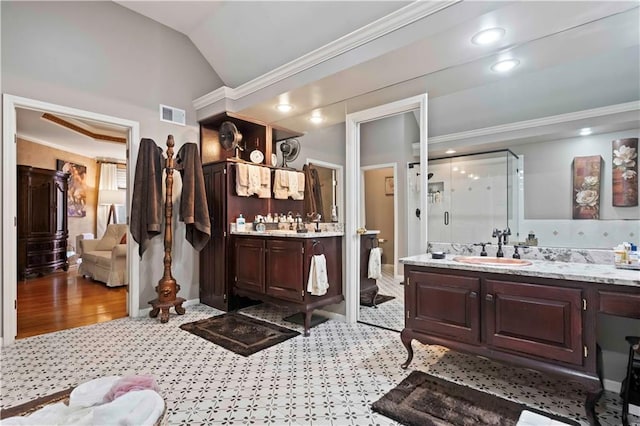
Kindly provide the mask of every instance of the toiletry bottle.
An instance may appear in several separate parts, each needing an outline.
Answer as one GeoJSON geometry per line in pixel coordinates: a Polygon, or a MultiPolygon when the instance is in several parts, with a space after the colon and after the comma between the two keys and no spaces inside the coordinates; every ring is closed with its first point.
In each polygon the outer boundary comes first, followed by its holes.
{"type": "Polygon", "coordinates": [[[245,229],[245,219],[241,213],[238,218],[236,220],[236,230],[239,231],[244,231],[245,229]]]}

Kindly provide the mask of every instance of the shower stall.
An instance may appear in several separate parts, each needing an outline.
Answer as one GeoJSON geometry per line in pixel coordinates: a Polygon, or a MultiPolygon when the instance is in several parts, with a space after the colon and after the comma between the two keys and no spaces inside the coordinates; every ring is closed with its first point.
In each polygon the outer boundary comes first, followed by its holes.
{"type": "Polygon", "coordinates": [[[519,188],[518,157],[508,149],[494,151],[432,159],[428,160],[427,200],[428,242],[475,243],[492,241],[492,230],[510,228],[512,235],[509,240],[518,242],[518,196],[519,188]]]}

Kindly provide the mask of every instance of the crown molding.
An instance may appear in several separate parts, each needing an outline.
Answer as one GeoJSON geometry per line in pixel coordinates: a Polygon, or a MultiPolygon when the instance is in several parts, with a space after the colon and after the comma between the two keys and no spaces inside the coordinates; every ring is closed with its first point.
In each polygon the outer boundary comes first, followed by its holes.
{"type": "Polygon", "coordinates": [[[234,101],[256,92],[285,79],[366,44],[374,40],[435,13],[463,0],[448,0],[446,1],[415,1],[377,20],[331,42],[292,61],[276,68],[235,88],[231,88],[224,86],[194,100],[193,105],[196,110],[200,109],[226,98],[234,101]]]}
{"type": "Polygon", "coordinates": [[[448,134],[429,138],[428,143],[429,145],[441,143],[458,141],[525,130],[538,127],[567,123],[574,121],[624,113],[636,111],[640,111],[640,100],[603,107],[551,116],[535,119],[516,122],[461,132],[448,134]]]}
{"type": "Polygon", "coordinates": [[[223,86],[198,98],[192,101],[192,103],[195,109],[198,110],[203,108],[214,103],[225,99],[226,98],[230,99],[234,99],[233,94],[235,89],[225,86],[223,86]]]}

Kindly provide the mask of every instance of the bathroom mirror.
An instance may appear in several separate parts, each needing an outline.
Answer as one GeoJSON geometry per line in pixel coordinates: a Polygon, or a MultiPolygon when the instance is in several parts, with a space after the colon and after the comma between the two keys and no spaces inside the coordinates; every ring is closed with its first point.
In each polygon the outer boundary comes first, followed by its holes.
{"type": "Polygon", "coordinates": [[[310,188],[311,192],[305,187],[305,198],[310,197],[313,201],[305,204],[305,217],[318,212],[321,216],[321,222],[340,222],[339,194],[340,190],[338,183],[339,176],[343,167],[337,165],[317,160],[308,159],[304,168],[310,170],[306,173],[312,177],[310,188]]]}
{"type": "MultiPolygon", "coordinates": [[[[521,59],[520,66],[506,74],[493,73],[490,68],[495,55],[478,53],[473,60],[444,68],[435,67],[411,74],[413,65],[407,64],[407,79],[358,96],[339,98],[349,87],[331,97],[325,94],[324,103],[312,107],[324,115],[327,126],[343,126],[344,114],[366,109],[419,93],[428,92],[428,154],[429,158],[446,156],[445,152],[451,148],[459,154],[507,148],[523,159],[518,168],[518,183],[523,191],[517,205],[520,225],[510,241],[524,241],[530,230],[534,232],[541,247],[610,248],[613,241],[640,240],[639,207],[612,207],[611,188],[612,141],[619,138],[640,137],[638,103],[640,88],[640,56],[638,26],[639,9],[634,6],[595,20],[561,28],[556,32],[509,46],[506,52],[521,59]],[[571,205],[574,197],[572,183],[572,162],[575,157],[600,155],[603,161],[599,219],[573,219],[571,205]],[[591,128],[592,135],[578,136],[581,128],[591,128]],[[486,129],[494,129],[489,136],[486,129]]],[[[305,138],[323,131],[309,126],[306,111],[297,118],[282,119],[276,123],[285,127],[309,131],[305,138]]],[[[460,238],[459,243],[474,242],[475,238],[460,238]]],[[[404,181],[396,184],[396,188],[408,185],[404,181]]],[[[485,238],[492,241],[489,228],[485,238]]],[[[403,171],[407,164],[397,164],[403,171]]]]}

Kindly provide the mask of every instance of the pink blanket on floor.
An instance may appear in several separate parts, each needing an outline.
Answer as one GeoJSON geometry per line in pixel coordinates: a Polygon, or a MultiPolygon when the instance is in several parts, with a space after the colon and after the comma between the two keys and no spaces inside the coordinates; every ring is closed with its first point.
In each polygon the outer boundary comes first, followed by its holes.
{"type": "Polygon", "coordinates": [[[134,376],[127,376],[120,379],[114,384],[104,397],[104,402],[110,402],[122,395],[130,391],[147,390],[152,390],[160,394],[160,390],[153,376],[151,375],[136,375],[134,376]]]}

